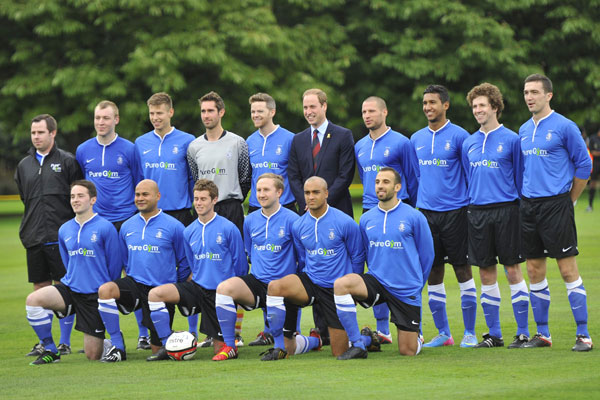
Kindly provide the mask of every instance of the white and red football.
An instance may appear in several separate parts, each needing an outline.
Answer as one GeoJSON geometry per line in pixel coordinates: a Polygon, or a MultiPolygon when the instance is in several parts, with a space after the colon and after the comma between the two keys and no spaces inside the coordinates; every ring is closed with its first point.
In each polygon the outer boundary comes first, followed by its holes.
{"type": "Polygon", "coordinates": [[[165,349],[168,355],[172,360],[179,361],[184,361],[192,359],[195,355],[197,347],[197,340],[194,335],[187,331],[178,331],[171,334],[167,340],[165,345],[165,349]]]}

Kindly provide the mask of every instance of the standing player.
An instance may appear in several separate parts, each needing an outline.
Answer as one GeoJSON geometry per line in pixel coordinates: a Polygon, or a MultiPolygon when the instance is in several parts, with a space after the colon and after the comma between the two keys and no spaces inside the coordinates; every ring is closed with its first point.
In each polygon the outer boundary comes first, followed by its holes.
{"type": "MultiPolygon", "coordinates": [[[[214,208],[218,200],[218,189],[215,183],[201,178],[194,186],[194,206],[199,218],[184,230],[185,249],[187,257],[191,261],[192,279],[181,283],[163,285],[151,290],[148,296],[152,320],[155,324],[159,336],[163,345],[172,332],[169,322],[168,305],[176,304],[184,315],[202,313],[200,331],[212,338],[215,355],[213,360],[218,361],[237,358],[237,349],[233,335],[227,334],[228,343],[224,343],[224,337],[221,333],[215,305],[216,290],[219,283],[234,276],[240,276],[249,272],[240,232],[233,223],[216,213],[214,208]]],[[[168,360],[165,348],[161,347],[156,354],[156,360],[168,360]]],[[[233,306],[229,311],[236,313],[233,306]]]]}
{"type": "Polygon", "coordinates": [[[114,129],[119,122],[119,111],[115,103],[105,100],[98,103],[94,112],[94,125],[97,137],[89,139],[77,147],[76,157],[86,179],[94,183],[98,192],[98,196],[94,209],[99,215],[113,223],[118,231],[124,221],[136,213],[134,198],[135,179],[136,167],[134,163],[134,146],[132,142],[119,136],[114,129]]]}
{"type": "MultiPolygon", "coordinates": [[[[191,211],[192,188],[195,183],[187,161],[187,151],[189,144],[195,139],[192,135],[177,129],[171,125],[171,119],[174,114],[173,101],[167,93],[161,92],[152,95],[147,101],[149,112],[149,117],[154,129],[138,138],[135,142],[135,150],[139,179],[150,179],[156,182],[162,195],[158,205],[165,213],[172,216],[187,226],[194,220],[191,211]]],[[[189,331],[197,336],[198,322],[196,317],[188,318],[189,331]]]]}
{"type": "Polygon", "coordinates": [[[451,334],[446,313],[446,293],[444,283],[444,266],[446,262],[452,265],[460,288],[464,328],[464,336],[461,342],[461,347],[472,347],[476,345],[475,326],[477,304],[476,299],[476,289],[470,266],[467,261],[467,215],[468,195],[465,174],[461,161],[462,143],[469,135],[464,129],[450,122],[445,115],[451,103],[447,89],[440,85],[430,85],[424,91],[423,110],[428,122],[428,126],[414,133],[411,138],[419,161],[420,177],[417,206],[427,218],[434,241],[435,257],[428,281],[429,304],[435,325],[440,333],[424,346],[433,347],[453,345],[454,341],[451,334]]]}
{"type": "MultiPolygon", "coordinates": [[[[194,179],[207,179],[213,181],[219,189],[219,197],[214,209],[217,213],[235,224],[243,234],[244,213],[242,204],[250,189],[252,175],[248,150],[248,146],[244,139],[232,132],[224,130],[222,126],[222,119],[225,113],[225,103],[218,93],[212,91],[199,98],[202,122],[206,130],[205,134],[197,138],[190,144],[187,155],[188,160],[194,179]]],[[[243,317],[243,309],[239,308],[238,313],[238,322],[236,326],[237,346],[244,345],[241,336],[241,325],[243,317]]],[[[208,337],[199,346],[204,347],[210,347],[212,338],[208,337]]]]}
{"type": "MultiPolygon", "coordinates": [[[[279,199],[284,191],[284,182],[282,176],[271,173],[265,173],[259,177],[256,183],[256,196],[262,207],[260,211],[254,212],[247,216],[244,223],[244,246],[252,265],[251,274],[231,278],[220,283],[216,292],[216,311],[225,343],[230,347],[235,347],[234,338],[234,328],[236,317],[236,304],[240,305],[247,310],[252,310],[256,308],[266,309],[267,289],[269,282],[297,272],[298,268],[297,257],[292,236],[292,225],[299,218],[296,213],[280,205],[279,199]]],[[[296,348],[306,351],[311,349],[305,337],[298,335],[296,340],[302,344],[296,348]]],[[[218,360],[228,359],[221,356],[218,360]]]]}
{"type": "MultiPolygon", "coordinates": [[[[150,329],[150,339],[154,354],[147,359],[153,361],[161,344],[153,325],[148,304],[148,293],[153,287],[187,279],[190,271],[185,255],[183,236],[184,226],[179,221],[165,213],[157,207],[161,196],[156,182],[149,180],[143,180],[135,187],[135,203],[139,213],[124,222],[119,233],[126,276],[104,284],[98,289],[99,301],[99,312],[113,345],[101,361],[106,362],[117,362],[126,360],[126,351],[119,321],[119,310],[126,315],[142,307],[144,325],[150,329]]],[[[174,308],[170,308],[169,315],[172,321],[174,308]]]]}
{"type": "Polygon", "coordinates": [[[275,342],[274,347],[261,359],[266,361],[284,358],[288,354],[296,354],[296,341],[289,340],[284,344],[283,335],[291,339],[296,328],[297,308],[319,303],[322,315],[329,331],[332,354],[337,357],[348,349],[348,338],[337,316],[333,293],[333,284],[336,279],[351,272],[360,273],[364,270],[364,255],[361,236],[357,225],[354,220],[341,211],[332,207],[327,204],[328,189],[326,181],[322,178],[314,176],[309,178],[304,185],[305,202],[309,211],[294,223],[292,233],[301,258],[305,257],[305,266],[303,272],[286,276],[281,279],[272,281],[268,286],[267,307],[268,319],[275,342]]]}
{"type": "Polygon", "coordinates": [[[241,233],[243,229],[244,214],[242,204],[251,187],[251,168],[247,145],[243,138],[234,133],[223,129],[221,121],[225,113],[225,106],[221,97],[215,92],[210,92],[199,98],[202,120],[207,131],[191,143],[188,149],[187,157],[194,179],[207,179],[213,181],[219,189],[219,197],[215,207],[215,211],[235,224],[241,233]]]}
{"type": "Polygon", "coordinates": [[[586,209],[587,212],[593,212],[593,203],[600,175],[600,128],[595,135],[589,137],[589,150],[593,158],[593,168],[592,173],[590,179],[590,183],[588,203],[588,207],[586,209]]]}
{"type": "MultiPolygon", "coordinates": [[[[97,136],[86,141],[77,148],[76,157],[85,177],[94,183],[99,194],[95,206],[95,210],[99,215],[113,223],[118,232],[124,221],[132,216],[137,210],[134,203],[134,192],[137,169],[135,162],[135,155],[134,144],[128,140],[121,137],[115,131],[116,126],[119,122],[119,111],[117,105],[110,101],[105,100],[98,103],[94,112],[94,125],[97,136]]],[[[137,349],[150,349],[147,329],[142,323],[142,309],[135,311],[139,332],[137,349]]]]}
{"type": "MultiPolygon", "coordinates": [[[[403,184],[397,196],[404,202],[415,207],[417,198],[419,169],[415,152],[409,140],[403,135],[393,130],[385,124],[388,111],[385,101],[381,97],[370,96],[362,103],[362,118],[370,133],[356,143],[355,151],[359,174],[363,187],[363,213],[377,206],[378,198],[375,189],[375,180],[380,168],[385,166],[393,168],[400,174],[403,184]]],[[[389,328],[389,310],[386,303],[373,306],[373,312],[377,322],[377,333],[381,339],[382,343],[392,343],[392,338],[389,328]]]]}
{"type": "Polygon", "coordinates": [[[462,153],[462,162],[467,175],[469,199],[468,216],[468,243],[470,264],[478,266],[482,285],[480,299],[489,333],[483,335],[484,340],[474,347],[504,347],[500,324],[500,293],[497,280],[497,262],[502,263],[510,286],[514,317],[517,323],[517,334],[508,348],[519,348],[529,340],[528,318],[529,294],[520,267],[522,260],[519,209],[519,197],[522,180],[522,159],[518,134],[502,126],[498,121],[504,107],[502,95],[497,87],[487,82],[472,88],[467,97],[467,101],[471,107],[475,118],[480,125],[480,129],[463,142],[462,153]]]}
{"type": "Polygon", "coordinates": [[[526,78],[524,84],[524,99],[533,117],[521,126],[519,133],[524,161],[524,167],[521,209],[523,245],[530,282],[530,299],[538,332],[524,347],[548,347],[552,345],[548,324],[550,296],[546,275],[548,256],[556,259],[562,277],[566,285],[568,297],[577,327],[574,351],[589,351],[594,347],[587,328],[587,296],[578,269],[575,257],[578,253],[576,228],[574,218],[574,204],[584,189],[590,174],[592,164],[580,132],[576,124],[551,109],[550,102],[553,96],[552,82],[545,75],[533,74],[526,78]]]}
{"type": "Polygon", "coordinates": [[[279,125],[275,125],[273,121],[276,111],[276,104],[274,99],[266,93],[256,93],[249,98],[251,109],[251,118],[257,130],[246,140],[252,169],[251,190],[249,200],[248,214],[261,208],[261,206],[256,194],[256,187],[259,176],[269,172],[279,175],[283,178],[284,188],[279,203],[295,212],[296,208],[294,197],[289,186],[287,175],[288,158],[291,145],[294,134],[279,125]]]}
{"type": "Polygon", "coordinates": [[[84,333],[84,350],[88,359],[97,360],[102,356],[104,336],[104,326],[98,312],[98,300],[97,291],[99,286],[106,282],[119,277],[121,270],[121,259],[117,232],[110,222],[94,213],[93,208],[96,201],[96,189],[92,181],[78,180],[71,185],[71,205],[76,217],[61,226],[58,233],[60,252],[67,271],[61,282],[52,286],[47,286],[35,291],[28,296],[26,304],[27,318],[46,351],[30,364],[41,365],[60,361],[60,354],[52,338],[51,323],[47,310],[54,310],[60,319],[77,313],[76,329],[84,333]]]}
{"type": "Polygon", "coordinates": [[[367,357],[367,348],[371,345],[372,337],[367,327],[360,333],[356,316],[356,301],[366,308],[385,301],[392,311],[392,321],[397,325],[399,353],[403,355],[415,355],[419,353],[422,345],[419,335],[421,312],[421,293],[428,277],[434,257],[432,236],[425,217],[413,208],[399,200],[397,196],[401,189],[401,177],[395,169],[390,167],[382,167],[377,174],[374,184],[379,202],[378,206],[363,215],[360,220],[360,228],[367,257],[368,272],[364,274],[350,274],[337,279],[334,284],[335,303],[338,316],[346,331],[352,346],[337,359],[343,360],[367,357]]]}
{"type": "MultiPolygon", "coordinates": [[[[31,124],[31,138],[33,146],[29,151],[27,156],[20,161],[15,172],[15,179],[24,208],[24,214],[19,231],[20,238],[26,250],[29,283],[32,282],[34,291],[58,282],[66,272],[60,254],[58,243],[58,230],[61,225],[73,217],[73,211],[69,203],[70,183],[82,178],[82,174],[75,158],[72,154],[58,148],[55,143],[57,128],[56,120],[47,113],[33,117],[31,124]]],[[[60,319],[61,336],[58,348],[62,355],[71,354],[70,339],[74,316],[60,319]]],[[[38,356],[44,352],[44,347],[38,342],[27,355],[38,356]]],[[[51,311],[48,318],[53,319],[51,311]]]]}
{"type": "Polygon", "coordinates": [[[188,146],[195,138],[190,134],[179,130],[170,125],[174,112],[172,98],[166,93],[154,93],[147,101],[150,121],[154,127],[153,131],[148,132],[136,139],[135,144],[135,154],[137,159],[138,179],[150,179],[156,182],[160,191],[164,195],[160,198],[158,207],[187,226],[193,219],[191,208],[192,189],[194,181],[188,165],[186,157],[188,146]]]}

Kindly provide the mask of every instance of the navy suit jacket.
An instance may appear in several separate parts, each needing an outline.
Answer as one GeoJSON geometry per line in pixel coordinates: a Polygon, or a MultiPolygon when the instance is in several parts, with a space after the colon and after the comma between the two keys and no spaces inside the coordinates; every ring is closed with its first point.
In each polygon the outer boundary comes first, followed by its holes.
{"type": "Polygon", "coordinates": [[[325,179],[328,185],[328,204],[353,217],[353,211],[349,188],[354,176],[355,164],[353,133],[348,129],[329,122],[316,161],[317,167],[315,172],[312,156],[312,134],[313,128],[311,127],[295,135],[292,141],[288,162],[288,180],[302,215],[306,206],[303,189],[304,182],[310,177],[315,175],[325,179]]]}

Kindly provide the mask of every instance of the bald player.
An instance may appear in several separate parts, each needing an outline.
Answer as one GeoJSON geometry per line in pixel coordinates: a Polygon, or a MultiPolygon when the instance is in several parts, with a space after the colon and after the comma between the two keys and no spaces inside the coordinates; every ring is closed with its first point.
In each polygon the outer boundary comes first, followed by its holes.
{"type": "Polygon", "coordinates": [[[329,331],[332,354],[337,357],[348,349],[348,338],[337,315],[333,294],[333,284],[336,279],[352,272],[362,273],[365,259],[360,232],[354,220],[343,212],[327,204],[328,192],[326,181],[322,177],[313,176],[306,180],[304,187],[304,198],[308,211],[292,225],[292,233],[300,258],[305,258],[305,266],[303,272],[289,275],[269,283],[266,303],[269,324],[275,341],[274,348],[269,350],[261,360],[268,361],[286,358],[288,354],[296,354],[296,341],[292,339],[296,326],[297,308],[315,304],[319,305],[329,331]]]}
{"type": "MultiPolygon", "coordinates": [[[[185,280],[190,276],[190,270],[185,255],[183,235],[184,227],[182,223],[159,208],[158,203],[161,197],[157,183],[149,179],[140,181],[135,189],[135,204],[139,212],[123,223],[119,235],[126,275],[125,277],[103,284],[98,291],[99,311],[106,329],[110,336],[113,346],[101,360],[103,362],[118,362],[126,360],[126,350],[119,322],[119,313],[128,314],[140,308],[143,310],[143,324],[150,329],[152,350],[155,354],[162,345],[150,317],[148,302],[148,293],[153,287],[185,280]]],[[[175,307],[169,307],[171,324],[175,307]]],[[[150,356],[147,361],[153,361],[155,357],[150,356]]]]}

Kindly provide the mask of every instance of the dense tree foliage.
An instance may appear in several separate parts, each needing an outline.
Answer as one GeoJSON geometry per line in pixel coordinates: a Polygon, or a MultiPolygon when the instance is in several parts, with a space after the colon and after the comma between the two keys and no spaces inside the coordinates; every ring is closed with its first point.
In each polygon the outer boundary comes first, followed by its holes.
{"type": "Polygon", "coordinates": [[[0,8],[0,32],[5,42],[0,49],[0,132],[3,136],[0,154],[9,167],[21,156],[29,141],[29,119],[45,111],[58,117],[61,144],[70,150],[93,133],[93,106],[101,99],[115,100],[122,112],[118,133],[132,139],[150,129],[145,101],[153,92],[168,91],[175,101],[174,126],[197,135],[202,132],[197,99],[209,90],[217,90],[226,101],[225,127],[246,137],[253,129],[249,118],[248,97],[259,90],[272,94],[279,104],[276,120],[295,132],[304,128],[300,95],[308,87],[322,87],[329,94],[329,118],[353,129],[357,138],[365,134],[360,115],[361,101],[372,93],[386,98],[390,112],[389,123],[407,135],[426,124],[421,108],[422,91],[429,83],[444,83],[451,91],[450,119],[471,131],[477,128],[464,97],[470,88],[486,80],[501,87],[507,106],[501,122],[515,130],[529,117],[521,96],[523,78],[532,72],[544,72],[555,82],[554,108],[582,125],[600,122],[600,106],[597,93],[600,86],[600,0],[507,0],[503,1],[377,0],[348,2],[341,0],[231,0],[219,3],[199,0],[4,0],[0,8]]]}

